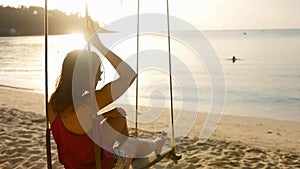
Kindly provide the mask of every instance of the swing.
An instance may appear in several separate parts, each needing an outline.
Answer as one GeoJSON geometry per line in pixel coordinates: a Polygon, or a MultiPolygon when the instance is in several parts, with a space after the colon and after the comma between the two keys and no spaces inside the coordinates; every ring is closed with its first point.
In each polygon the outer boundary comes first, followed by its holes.
{"type": "MultiPolygon", "coordinates": [[[[146,169],[154,165],[163,159],[167,157],[171,159],[176,165],[181,158],[181,155],[176,155],[174,127],[174,121],[173,104],[173,100],[172,81],[172,77],[171,60],[170,39],[170,34],[169,13],[169,5],[168,0],[166,0],[167,10],[167,16],[168,36],[168,44],[169,64],[169,74],[170,94],[171,118],[172,132],[171,141],[172,149],[161,154],[155,157],[151,157],[133,160],[132,164],[131,164],[133,168],[144,169],[146,169]]],[[[139,71],[138,67],[139,59],[139,24],[140,18],[139,20],[140,12],[140,0],[138,0],[138,4],[137,25],[137,64],[136,66],[137,70],[137,74],[139,71]]],[[[135,124],[135,136],[138,137],[138,124],[137,126],[138,118],[138,75],[136,78],[136,114],[135,119],[136,117],[135,124]]]]}
{"type": "MultiPolygon", "coordinates": [[[[163,159],[167,157],[171,159],[176,165],[181,156],[176,155],[174,127],[173,104],[172,81],[171,57],[170,44],[170,37],[169,14],[169,7],[168,0],[166,0],[167,4],[167,13],[168,35],[168,48],[169,58],[170,92],[171,116],[172,134],[171,141],[172,149],[168,151],[154,157],[144,158],[138,159],[134,159],[131,165],[134,168],[145,169],[150,167],[154,165],[163,159]],[[141,162],[143,163],[141,167],[141,162]]],[[[48,55],[48,18],[47,0],[45,0],[45,16],[44,20],[45,22],[44,26],[45,34],[45,100],[47,104],[48,101],[48,65],[47,61],[48,55]]],[[[52,169],[51,149],[50,140],[50,128],[48,120],[48,105],[46,104],[46,143],[47,161],[47,165],[48,169],[52,169]]],[[[102,148],[95,143],[95,153],[96,165],[97,169],[101,169],[101,160],[102,148]]],[[[136,110],[135,133],[135,137],[138,137],[138,124],[137,126],[138,118],[138,75],[136,81],[136,110]]],[[[138,74],[139,44],[139,17],[140,1],[138,0],[137,31],[137,72],[138,74]]],[[[93,119],[93,137],[99,140],[98,122],[95,116],[93,119]]],[[[86,21],[88,17],[88,6],[86,1],[85,9],[86,15],[86,21]]],[[[88,42],[88,49],[90,52],[90,45],[88,42]]]]}

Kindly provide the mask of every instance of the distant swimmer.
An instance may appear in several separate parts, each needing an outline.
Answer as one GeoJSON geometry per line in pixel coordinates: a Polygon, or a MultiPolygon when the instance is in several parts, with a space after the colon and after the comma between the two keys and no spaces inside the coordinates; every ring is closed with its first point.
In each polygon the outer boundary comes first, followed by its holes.
{"type": "Polygon", "coordinates": [[[242,60],[238,58],[235,56],[231,56],[233,57],[227,59],[225,60],[229,60],[233,62],[234,63],[238,60],[242,60]]]}
{"type": "Polygon", "coordinates": [[[232,62],[235,63],[236,59],[236,57],[234,55],[232,58],[232,62]]]}

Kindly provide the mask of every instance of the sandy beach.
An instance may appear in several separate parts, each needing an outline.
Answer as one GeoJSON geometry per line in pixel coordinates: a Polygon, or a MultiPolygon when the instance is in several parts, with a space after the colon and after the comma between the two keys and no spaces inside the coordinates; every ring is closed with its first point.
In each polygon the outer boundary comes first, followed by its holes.
{"type": "MultiPolygon", "coordinates": [[[[224,115],[221,120],[216,130],[210,138],[205,143],[200,143],[198,138],[199,130],[203,123],[203,118],[199,117],[193,128],[187,136],[177,141],[177,153],[183,156],[176,166],[170,159],[164,159],[151,168],[176,168],[180,169],[185,168],[189,169],[198,168],[278,168],[288,168],[286,169],[300,168],[300,122],[283,121],[275,120],[224,115]]],[[[44,95],[28,90],[0,86],[1,101],[0,112],[0,169],[26,168],[37,169],[46,168],[45,130],[44,95]]],[[[140,137],[152,137],[159,133],[155,132],[158,126],[149,124],[140,131],[140,137]]],[[[56,146],[53,139],[51,140],[53,168],[63,168],[58,160],[56,146]]]]}

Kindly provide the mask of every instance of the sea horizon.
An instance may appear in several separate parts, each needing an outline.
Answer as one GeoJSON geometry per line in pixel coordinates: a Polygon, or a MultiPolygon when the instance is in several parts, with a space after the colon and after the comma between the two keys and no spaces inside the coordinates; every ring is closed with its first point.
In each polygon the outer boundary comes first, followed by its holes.
{"type": "MultiPolygon", "coordinates": [[[[210,28],[212,29],[197,29],[197,31],[204,32],[202,33],[209,32],[221,32],[232,31],[236,32],[243,31],[267,31],[300,31],[300,28],[234,28],[228,29],[224,28],[214,29],[210,28]]],[[[0,36],[1,37],[18,37],[29,36],[27,37],[34,36],[45,36],[45,34],[35,34],[31,35],[12,35],[0,36]]],[[[53,34],[48,34],[48,36],[56,36],[67,35],[82,34],[82,32],[73,32],[69,33],[53,34]]],[[[106,31],[101,31],[98,33],[105,34],[111,34],[118,33],[118,31],[114,30],[110,30],[106,31]]],[[[171,34],[173,31],[176,32],[192,32],[196,30],[173,30],[172,30],[171,34]]]]}

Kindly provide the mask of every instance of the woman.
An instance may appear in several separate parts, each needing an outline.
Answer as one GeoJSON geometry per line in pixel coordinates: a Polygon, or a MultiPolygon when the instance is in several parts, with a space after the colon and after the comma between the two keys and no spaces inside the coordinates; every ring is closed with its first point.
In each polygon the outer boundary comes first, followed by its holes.
{"type": "MultiPolygon", "coordinates": [[[[104,108],[112,103],[124,93],[132,83],[137,76],[130,66],[115,54],[104,46],[97,36],[93,36],[90,40],[93,46],[97,48],[106,58],[116,70],[119,75],[119,78],[109,83],[99,90],[95,90],[97,84],[101,79],[101,62],[97,54],[93,52],[75,50],[67,54],[62,66],[61,74],[57,81],[56,88],[50,99],[48,106],[48,118],[51,125],[52,134],[57,145],[58,153],[60,162],[67,168],[72,168],[76,169],[83,168],[96,168],[94,148],[94,141],[91,137],[92,123],[95,112],[104,108]],[[96,106],[93,105],[93,100],[96,106]]],[[[111,168],[115,165],[117,157],[122,154],[132,158],[136,156],[144,156],[153,152],[159,154],[165,141],[162,137],[152,141],[148,141],[129,137],[126,119],[126,112],[120,108],[115,108],[97,117],[99,128],[100,141],[98,144],[102,147],[101,156],[102,154],[101,164],[103,169],[111,168]],[[117,151],[113,151],[113,147],[117,142],[119,145],[117,151]],[[118,152],[119,154],[113,153],[118,152]]],[[[89,19],[90,25],[85,32],[85,40],[89,38],[95,33],[94,26],[89,19]]],[[[125,168],[129,168],[130,160],[126,160],[125,168]]]]}

